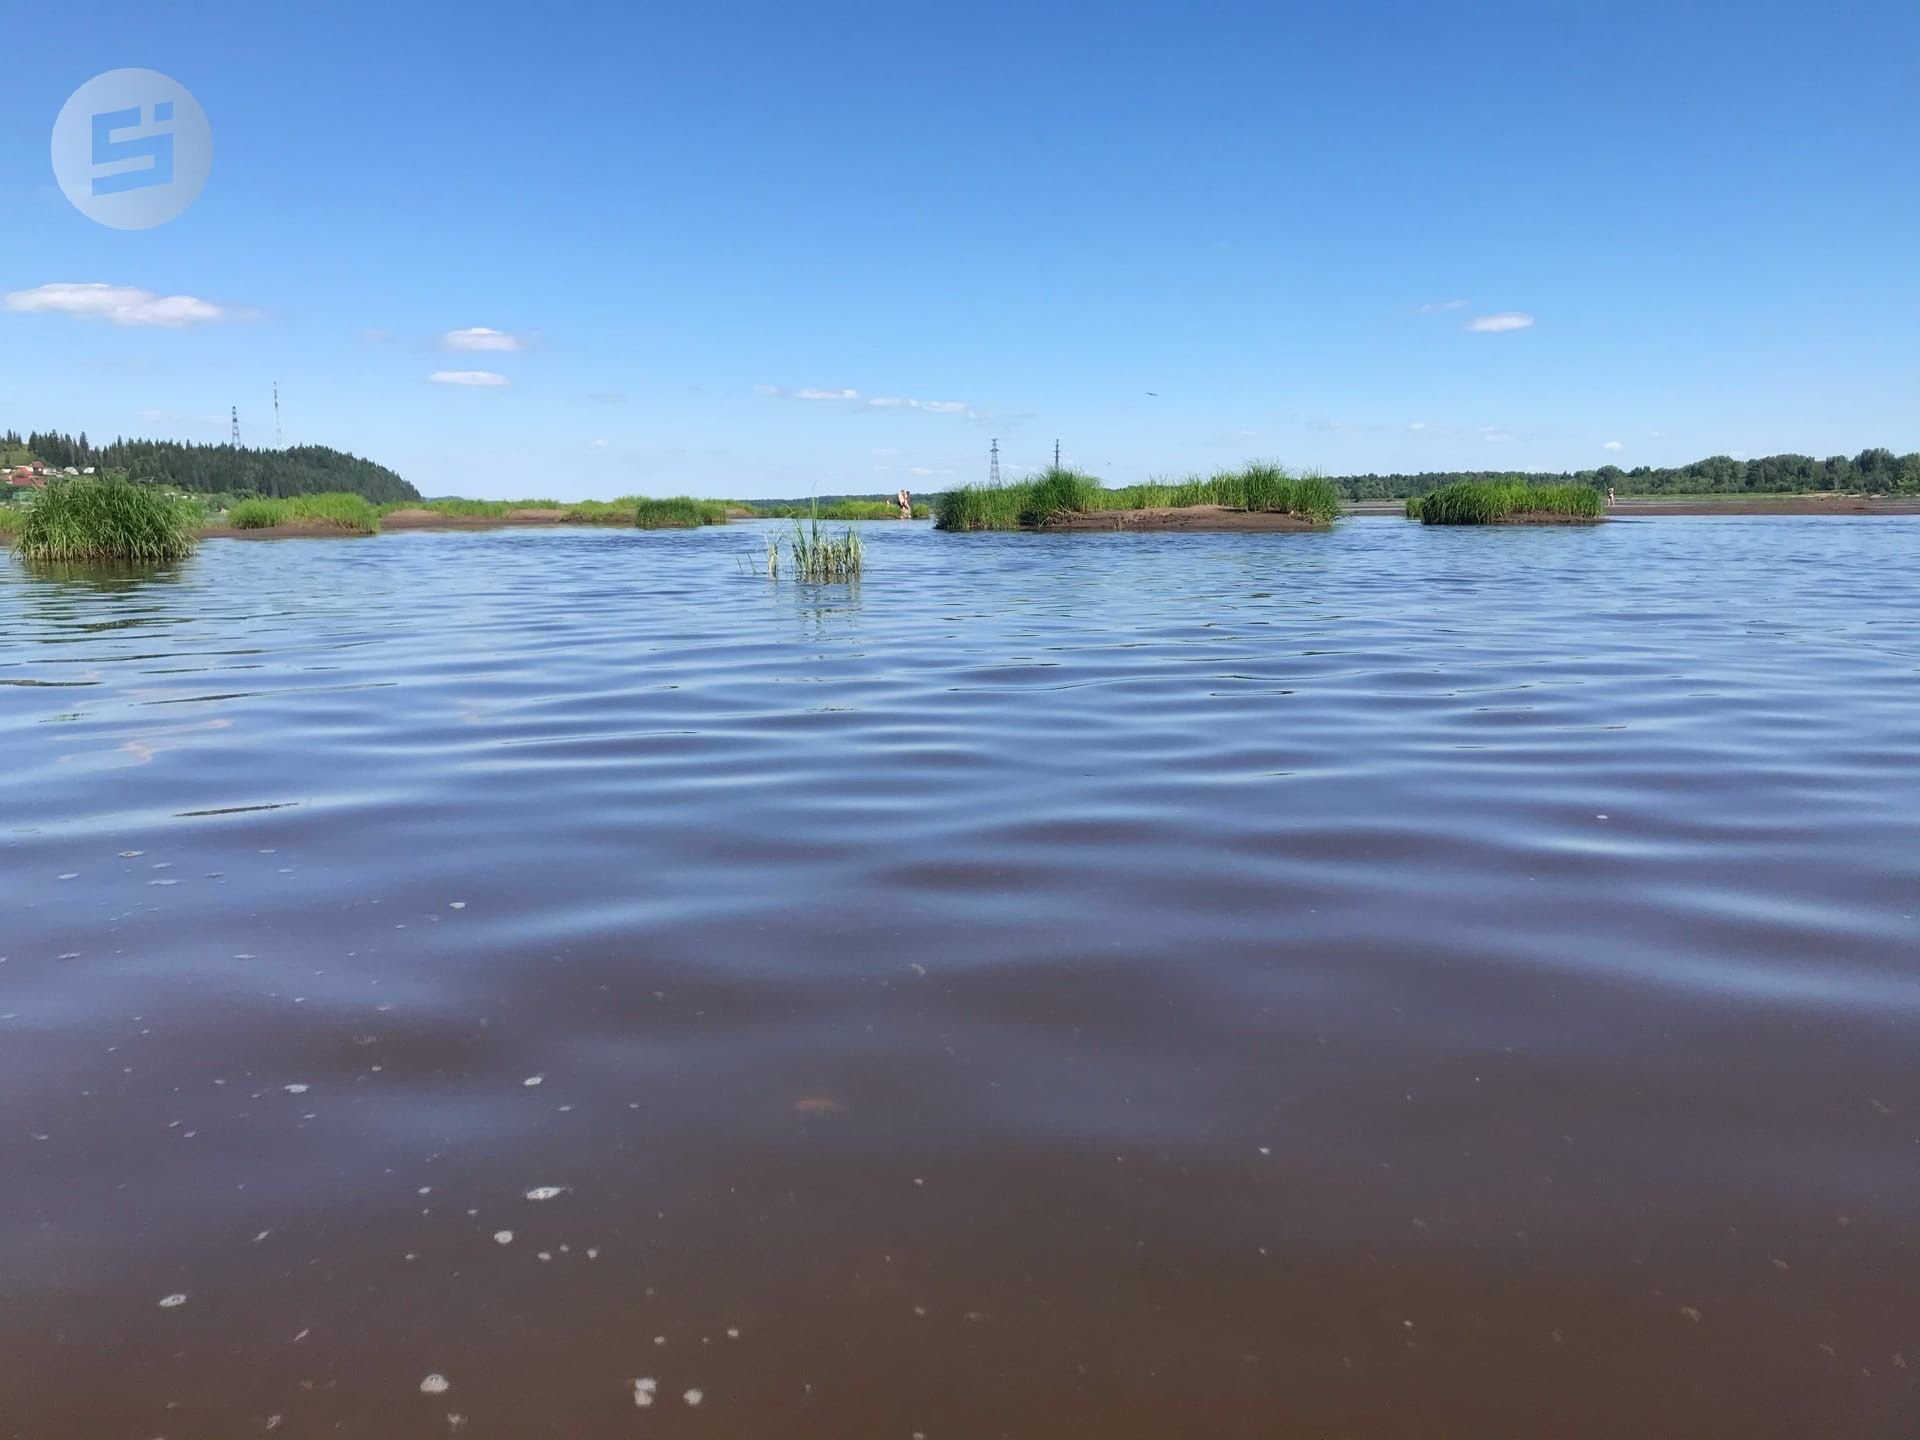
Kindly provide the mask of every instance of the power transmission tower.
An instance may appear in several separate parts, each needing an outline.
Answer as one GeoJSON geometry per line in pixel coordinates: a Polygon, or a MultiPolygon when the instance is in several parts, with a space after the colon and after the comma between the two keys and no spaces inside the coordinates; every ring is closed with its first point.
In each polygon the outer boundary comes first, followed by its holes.
{"type": "Polygon", "coordinates": [[[1057,471],[1060,467],[1060,441],[1056,439],[1054,450],[1054,455],[1053,466],[1057,471]]]}
{"type": "Polygon", "coordinates": [[[1001,473],[997,437],[992,442],[990,454],[990,486],[998,488],[1001,482],[1001,473]]]}
{"type": "Polygon", "coordinates": [[[240,446],[240,429],[237,414],[237,405],[231,409],[231,424],[230,443],[231,447],[237,450],[240,446]]]}
{"type": "Polygon", "coordinates": [[[284,448],[281,424],[281,417],[277,381],[273,385],[273,401],[275,424],[275,449],[279,450],[284,448]]]}

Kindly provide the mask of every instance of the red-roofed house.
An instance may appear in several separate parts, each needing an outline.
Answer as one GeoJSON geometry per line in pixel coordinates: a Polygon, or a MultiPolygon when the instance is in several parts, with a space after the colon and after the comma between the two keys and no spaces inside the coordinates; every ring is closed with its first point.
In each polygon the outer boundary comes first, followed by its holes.
{"type": "Polygon", "coordinates": [[[44,487],[46,483],[46,466],[37,462],[31,464],[14,467],[8,474],[8,483],[14,487],[44,487]]]}

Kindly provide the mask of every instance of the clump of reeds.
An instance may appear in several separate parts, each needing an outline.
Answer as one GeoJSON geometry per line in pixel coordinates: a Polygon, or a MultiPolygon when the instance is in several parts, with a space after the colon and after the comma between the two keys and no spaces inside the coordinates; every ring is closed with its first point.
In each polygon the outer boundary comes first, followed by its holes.
{"type": "Polygon", "coordinates": [[[946,491],[937,498],[933,506],[935,528],[944,531],[990,531],[1020,529],[1020,513],[1029,488],[1023,484],[1001,486],[963,485],[946,491]]]}
{"type": "Polygon", "coordinates": [[[226,522],[231,529],[251,529],[272,528],[285,523],[287,516],[286,502],[279,500],[252,498],[235,502],[227,511],[226,522]]]}
{"type": "MultiPolygon", "coordinates": [[[[789,543],[789,550],[796,577],[804,581],[823,583],[845,582],[860,579],[863,568],[863,546],[857,531],[850,525],[837,537],[824,530],[819,516],[815,513],[808,521],[794,520],[789,543]]],[[[769,558],[769,574],[777,573],[778,557],[774,552],[769,558]]],[[[770,543],[770,551],[777,549],[770,543]]]]}
{"type": "Polygon", "coordinates": [[[1435,490],[1419,500],[1418,517],[1424,524],[1451,525],[1481,525],[1526,522],[1529,518],[1597,520],[1604,516],[1604,498],[1600,490],[1586,485],[1532,485],[1518,483],[1461,482],[1435,490]]]}
{"type": "Polygon", "coordinates": [[[727,520],[727,507],[724,502],[692,499],[688,497],[655,498],[641,497],[632,502],[633,524],[639,528],[698,528],[702,526],[724,524],[727,520]]]}
{"type": "Polygon", "coordinates": [[[20,515],[14,542],[19,553],[29,560],[162,562],[182,558],[193,550],[201,517],[197,503],[154,487],[120,480],[72,478],[53,481],[29,501],[20,515]]]}
{"type": "Polygon", "coordinates": [[[1411,496],[1405,500],[1405,517],[1411,520],[1421,520],[1423,512],[1423,497],[1417,496],[1411,496]]]}

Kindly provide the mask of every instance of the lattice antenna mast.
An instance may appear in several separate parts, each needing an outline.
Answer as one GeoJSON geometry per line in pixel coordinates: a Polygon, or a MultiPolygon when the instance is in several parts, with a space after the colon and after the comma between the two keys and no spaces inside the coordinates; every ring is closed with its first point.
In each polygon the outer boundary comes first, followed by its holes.
{"type": "Polygon", "coordinates": [[[992,442],[990,454],[990,486],[998,488],[1001,483],[1001,471],[997,437],[992,442]]]}
{"type": "Polygon", "coordinates": [[[277,380],[273,385],[273,401],[275,425],[275,449],[279,450],[284,448],[277,380]]]}
{"type": "Polygon", "coordinates": [[[231,408],[231,420],[230,443],[231,447],[237,450],[240,446],[240,428],[237,416],[237,405],[231,408]]]}
{"type": "Polygon", "coordinates": [[[1060,441],[1056,439],[1054,450],[1054,455],[1053,466],[1057,471],[1060,467],[1060,441]]]}

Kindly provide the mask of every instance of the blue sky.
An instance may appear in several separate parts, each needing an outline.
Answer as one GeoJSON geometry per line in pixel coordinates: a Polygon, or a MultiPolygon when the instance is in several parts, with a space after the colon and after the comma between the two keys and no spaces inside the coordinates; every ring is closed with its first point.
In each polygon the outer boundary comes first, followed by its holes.
{"type": "Polygon", "coordinates": [[[1920,449],[1920,5],[1413,3],[901,6],[817,4],[320,6],[11,5],[5,22],[10,84],[1,120],[0,425],[222,440],[235,403],[248,441],[271,441],[270,382],[280,381],[288,440],[330,443],[389,463],[431,495],[822,494],[981,479],[994,436],[1010,469],[1064,454],[1116,483],[1260,458],[1334,471],[1668,464],[1709,454],[1920,449]],[[48,136],[65,97],[95,74],[124,65],[165,71],[192,91],[210,118],[216,154],[207,188],[181,217],[151,230],[111,231],[74,211],[53,182],[48,136]],[[430,380],[472,371],[505,384],[430,380]]]}

